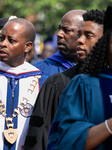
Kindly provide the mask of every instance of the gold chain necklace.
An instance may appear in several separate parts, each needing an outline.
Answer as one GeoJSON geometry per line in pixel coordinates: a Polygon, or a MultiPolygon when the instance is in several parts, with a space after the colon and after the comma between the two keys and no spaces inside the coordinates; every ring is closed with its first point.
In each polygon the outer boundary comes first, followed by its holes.
{"type": "MultiPolygon", "coordinates": [[[[7,113],[6,115],[6,110],[4,105],[1,100],[1,97],[0,100],[0,113],[1,113],[3,117],[5,117],[6,124],[7,128],[8,129],[4,130],[4,136],[7,141],[11,144],[12,144],[16,141],[18,133],[18,130],[17,129],[13,129],[14,124],[13,122],[13,118],[14,118],[18,115],[19,115],[22,110],[23,110],[25,105],[26,105],[29,100],[27,98],[23,97],[23,100],[18,105],[16,109],[14,109],[14,111],[12,115],[12,117],[6,117],[7,113]]],[[[28,94],[28,95],[33,93],[34,90],[37,85],[38,82],[39,84],[39,78],[42,76],[40,75],[36,76],[34,76],[34,80],[33,78],[31,85],[30,83],[30,88],[27,90],[28,94]],[[34,88],[31,88],[32,87],[34,88]]]]}

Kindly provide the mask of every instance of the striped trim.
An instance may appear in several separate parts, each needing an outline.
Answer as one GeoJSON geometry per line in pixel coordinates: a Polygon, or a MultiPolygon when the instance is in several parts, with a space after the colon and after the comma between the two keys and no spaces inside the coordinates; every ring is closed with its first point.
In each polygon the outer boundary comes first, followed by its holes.
{"type": "Polygon", "coordinates": [[[17,74],[8,72],[1,70],[0,69],[0,74],[10,78],[19,79],[29,77],[29,76],[42,75],[41,71],[33,71],[22,73],[17,74]]]}

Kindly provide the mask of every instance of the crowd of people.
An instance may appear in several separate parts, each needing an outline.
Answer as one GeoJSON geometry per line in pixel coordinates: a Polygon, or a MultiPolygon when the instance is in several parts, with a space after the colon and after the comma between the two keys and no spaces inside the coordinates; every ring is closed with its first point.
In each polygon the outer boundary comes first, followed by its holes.
{"type": "Polygon", "coordinates": [[[0,150],[63,150],[61,149],[70,150],[88,150],[92,149],[97,150],[111,150],[112,130],[112,70],[112,7],[108,6],[106,9],[101,11],[97,9],[87,10],[71,10],[62,17],[58,27],[57,38],[55,34],[57,42],[56,48],[54,48],[53,43],[46,41],[43,46],[43,51],[41,60],[37,61],[33,61],[35,57],[35,41],[36,33],[34,25],[29,21],[25,19],[16,17],[16,16],[0,19],[0,93],[0,141],[1,141],[0,150]]]}

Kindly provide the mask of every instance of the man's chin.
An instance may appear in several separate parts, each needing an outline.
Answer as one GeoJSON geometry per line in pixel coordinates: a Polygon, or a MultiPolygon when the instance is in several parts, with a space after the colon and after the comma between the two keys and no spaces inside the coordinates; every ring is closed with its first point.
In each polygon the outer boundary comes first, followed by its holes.
{"type": "Polygon", "coordinates": [[[87,57],[82,58],[78,57],[78,63],[85,63],[85,58],[87,57]]]}
{"type": "Polygon", "coordinates": [[[59,50],[59,53],[64,56],[65,56],[69,55],[69,51],[59,50]]]}

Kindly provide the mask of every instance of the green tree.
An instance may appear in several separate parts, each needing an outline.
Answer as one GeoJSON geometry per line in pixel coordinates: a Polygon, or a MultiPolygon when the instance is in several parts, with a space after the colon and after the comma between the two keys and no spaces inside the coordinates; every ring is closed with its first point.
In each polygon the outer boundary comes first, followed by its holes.
{"type": "Polygon", "coordinates": [[[108,5],[111,5],[112,7],[112,0],[74,0],[70,1],[66,0],[1,0],[0,3],[0,18],[4,17],[8,17],[12,15],[16,15],[18,17],[26,18],[27,16],[36,14],[35,15],[37,19],[36,21],[33,21],[38,33],[42,34],[43,35],[56,33],[58,25],[63,15],[67,12],[74,9],[85,9],[83,10],[97,9],[101,10],[106,9],[108,5]]]}

